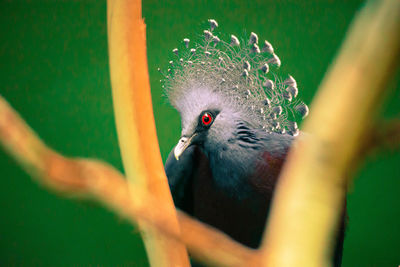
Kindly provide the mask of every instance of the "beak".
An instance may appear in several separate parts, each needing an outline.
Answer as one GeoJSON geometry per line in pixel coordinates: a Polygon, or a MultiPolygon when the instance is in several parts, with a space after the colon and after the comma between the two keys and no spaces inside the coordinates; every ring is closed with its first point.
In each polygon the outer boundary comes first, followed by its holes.
{"type": "Polygon", "coordinates": [[[181,138],[176,146],[174,150],[174,155],[177,161],[179,160],[179,158],[184,151],[189,147],[192,142],[193,138],[198,134],[194,133],[191,137],[181,137],[181,138]]]}

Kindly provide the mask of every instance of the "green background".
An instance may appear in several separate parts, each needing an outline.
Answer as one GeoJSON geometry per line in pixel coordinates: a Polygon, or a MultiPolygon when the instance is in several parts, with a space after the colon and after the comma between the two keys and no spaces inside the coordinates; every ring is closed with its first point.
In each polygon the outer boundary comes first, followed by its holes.
{"type": "MultiPolygon", "coordinates": [[[[0,1],[0,7],[0,92],[49,146],[68,156],[90,157],[103,159],[122,171],[113,114],[107,53],[106,18],[106,1],[0,1]]],[[[155,118],[163,159],[180,136],[180,123],[178,115],[166,102],[162,94],[157,67],[165,67],[172,56],[171,50],[179,45],[184,37],[193,38],[202,33],[207,18],[215,18],[219,23],[223,38],[233,33],[238,36],[253,31],[262,39],[267,38],[273,45],[282,62],[282,71],[293,75],[299,84],[300,96],[309,104],[321,80],[344,37],[345,32],[353,16],[364,5],[359,1],[203,1],[143,1],[143,14],[147,24],[148,54],[155,118]]],[[[4,151],[0,148],[0,266],[86,266],[90,265],[113,266],[148,266],[138,229],[112,213],[94,203],[73,201],[48,192],[30,179],[4,151]]],[[[349,225],[345,242],[343,266],[396,266],[400,264],[400,152],[388,151],[369,157],[356,174],[356,179],[348,196],[349,225]]],[[[387,118],[398,115],[400,95],[398,88],[399,74],[391,84],[393,94],[385,104],[381,116],[387,118]]],[[[375,58],[379,61],[379,50],[375,58]]]]}

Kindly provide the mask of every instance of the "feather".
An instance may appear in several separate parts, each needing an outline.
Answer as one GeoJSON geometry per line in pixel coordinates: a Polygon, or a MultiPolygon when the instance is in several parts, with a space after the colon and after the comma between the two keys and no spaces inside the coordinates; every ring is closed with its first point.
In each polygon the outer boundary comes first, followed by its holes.
{"type": "Polygon", "coordinates": [[[169,66],[170,72],[163,80],[163,86],[170,102],[180,113],[186,113],[197,99],[182,97],[196,91],[205,94],[210,98],[216,98],[223,99],[223,105],[230,105],[233,110],[240,111],[247,122],[257,127],[266,129],[270,132],[282,133],[282,129],[290,132],[290,121],[299,121],[303,115],[297,108],[299,101],[294,100],[298,92],[296,81],[289,75],[287,79],[281,81],[272,69],[280,67],[281,62],[279,57],[275,54],[271,44],[265,40],[262,52],[258,48],[255,54],[254,45],[258,44],[258,35],[252,32],[247,42],[243,41],[241,46],[238,38],[232,34],[230,42],[225,42],[216,36],[216,28],[218,24],[215,20],[209,19],[210,29],[204,31],[204,37],[194,43],[194,48],[188,48],[189,39],[185,38],[185,48],[173,50],[176,55],[176,61],[169,66]],[[281,116],[274,116],[277,107],[283,107],[281,116]],[[272,127],[272,121],[278,122],[281,128],[272,127]],[[265,99],[268,99],[270,104],[265,106],[265,99]],[[274,118],[269,121],[265,118],[274,118]]]}

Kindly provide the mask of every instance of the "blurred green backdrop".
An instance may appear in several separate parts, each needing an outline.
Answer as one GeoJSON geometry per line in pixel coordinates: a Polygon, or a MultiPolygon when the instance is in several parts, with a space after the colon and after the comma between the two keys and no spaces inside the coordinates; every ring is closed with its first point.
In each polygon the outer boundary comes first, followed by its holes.
{"type": "MultiPolygon", "coordinates": [[[[5,1],[0,1],[0,92],[50,146],[68,156],[101,158],[122,170],[114,122],[108,67],[106,25],[106,1],[5,1]]],[[[240,36],[244,33],[254,31],[263,39],[267,38],[273,45],[282,62],[282,71],[293,75],[298,82],[303,100],[310,103],[321,79],[338,48],[353,16],[363,5],[361,1],[219,1],[143,1],[143,13],[147,26],[148,54],[154,109],[161,152],[164,159],[179,137],[180,125],[178,114],[168,105],[162,95],[157,68],[166,66],[171,54],[171,49],[179,45],[184,37],[193,38],[200,34],[208,18],[215,18],[220,24],[219,31],[240,36]]],[[[48,192],[34,182],[0,148],[0,266],[29,266],[147,266],[148,264],[138,230],[117,216],[93,203],[72,201],[48,192]]],[[[348,207],[350,220],[345,243],[343,266],[396,266],[400,264],[400,152],[386,152],[369,158],[359,171],[348,198],[348,207]]],[[[388,118],[398,115],[400,95],[398,88],[399,74],[391,86],[394,92],[385,105],[381,116],[388,118]]]]}

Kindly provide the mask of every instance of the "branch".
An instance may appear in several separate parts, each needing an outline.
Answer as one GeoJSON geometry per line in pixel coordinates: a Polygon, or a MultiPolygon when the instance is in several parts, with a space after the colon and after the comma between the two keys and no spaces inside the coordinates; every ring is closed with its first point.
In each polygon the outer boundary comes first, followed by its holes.
{"type": "MultiPolygon", "coordinates": [[[[168,185],[159,149],[153,113],[147,63],[145,25],[141,16],[141,0],[108,0],[107,5],[108,35],[110,69],[114,108],[119,144],[125,171],[136,201],[144,202],[142,195],[151,194],[156,202],[163,205],[164,219],[165,223],[175,235],[179,235],[180,231],[175,209],[168,185]]],[[[146,224],[139,223],[150,262],[152,266],[189,266],[189,259],[185,246],[173,239],[169,239],[153,228],[148,228],[146,224]]]]}
{"type": "Polygon", "coordinates": [[[103,162],[87,159],[73,159],[62,156],[45,145],[0,95],[0,143],[12,157],[18,161],[22,168],[39,182],[51,190],[70,197],[81,198],[90,198],[99,202],[134,224],[141,220],[165,236],[177,242],[183,242],[190,250],[194,258],[219,266],[242,266],[256,257],[256,252],[237,243],[221,232],[191,218],[183,213],[178,212],[181,234],[176,233],[168,220],[165,204],[161,203],[150,194],[140,191],[134,192],[120,173],[111,166],[103,162]],[[137,193],[142,195],[133,197],[137,193]]]}
{"type": "Polygon", "coordinates": [[[368,135],[368,131],[382,100],[386,86],[399,62],[398,58],[400,51],[400,0],[386,0],[384,1],[370,1],[359,14],[350,28],[339,54],[323,81],[311,109],[312,113],[305,123],[304,130],[308,135],[300,138],[291,151],[278,184],[267,231],[264,237],[263,247],[265,264],[269,266],[330,266],[331,244],[345,197],[349,174],[353,169],[362,143],[368,135]]]}

